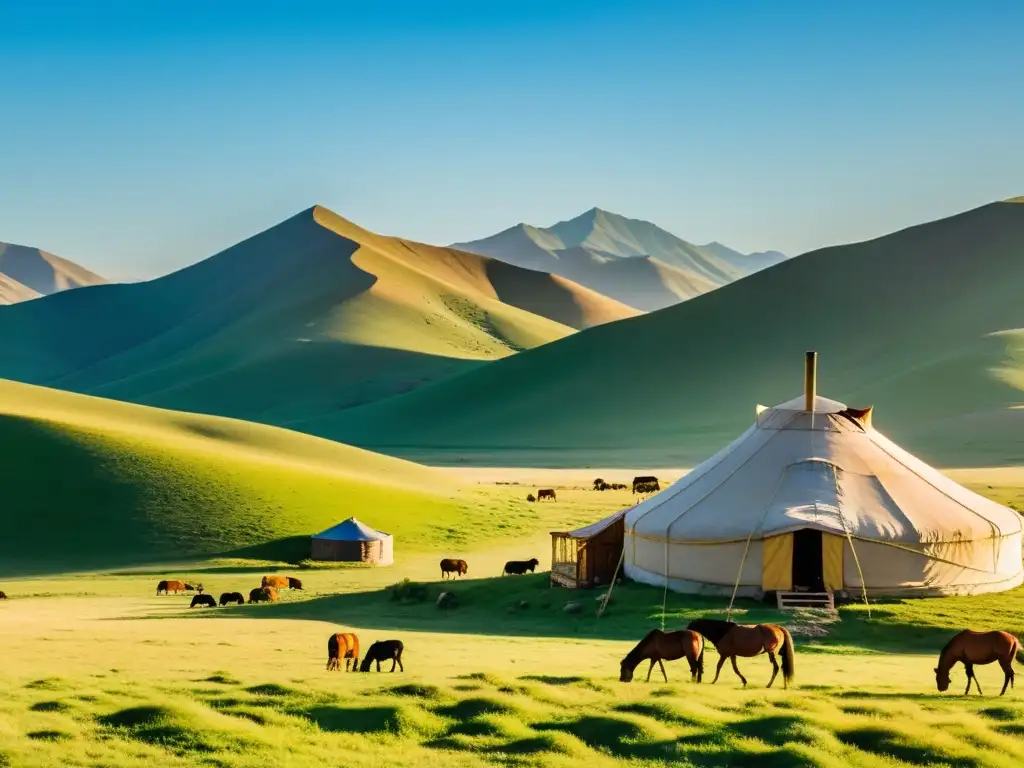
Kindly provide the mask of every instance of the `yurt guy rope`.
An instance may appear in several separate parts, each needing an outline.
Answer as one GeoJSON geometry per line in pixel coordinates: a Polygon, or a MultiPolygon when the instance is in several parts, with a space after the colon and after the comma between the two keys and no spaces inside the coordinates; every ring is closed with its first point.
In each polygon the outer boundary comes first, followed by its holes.
{"type": "Polygon", "coordinates": [[[763,531],[763,522],[768,513],[781,485],[789,470],[788,465],[780,475],[772,494],[767,503],[758,524],[757,528],[750,531],[746,540],[743,556],[738,570],[732,593],[727,610],[726,616],[726,620],[731,620],[731,614],[742,573],[749,550],[750,543],[755,532],[759,531],[763,531]]]}
{"type": "Polygon", "coordinates": [[[597,618],[600,619],[607,606],[610,601],[611,597],[619,572],[624,560],[625,550],[624,546],[612,578],[611,584],[600,606],[597,614],[597,618]]]}

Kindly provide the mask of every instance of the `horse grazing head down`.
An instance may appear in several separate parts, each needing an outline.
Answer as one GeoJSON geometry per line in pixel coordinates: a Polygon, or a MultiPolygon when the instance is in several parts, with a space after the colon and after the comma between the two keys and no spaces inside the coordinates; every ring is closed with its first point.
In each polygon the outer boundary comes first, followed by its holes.
{"type": "Polygon", "coordinates": [[[622,660],[620,664],[620,682],[627,683],[632,681],[634,671],[636,664],[630,664],[628,657],[622,660]]]}
{"type": "Polygon", "coordinates": [[[934,670],[936,677],[937,688],[939,692],[945,692],[949,688],[951,681],[948,670],[944,671],[937,667],[934,670]]]}

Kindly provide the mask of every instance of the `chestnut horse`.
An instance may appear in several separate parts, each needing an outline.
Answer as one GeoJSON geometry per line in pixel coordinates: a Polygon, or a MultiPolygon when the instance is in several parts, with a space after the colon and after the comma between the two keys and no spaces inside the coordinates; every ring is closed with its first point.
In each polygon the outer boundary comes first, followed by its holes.
{"type": "Polygon", "coordinates": [[[771,624],[740,625],[730,621],[711,619],[697,619],[689,623],[688,628],[698,632],[715,645],[720,657],[712,684],[716,683],[726,659],[731,661],[733,669],[745,687],[748,683],[737,667],[736,656],[752,657],[766,652],[773,666],[773,674],[766,687],[770,688],[778,675],[779,667],[774,652],[779,651],[782,661],[782,669],[785,688],[794,675],[794,648],[790,633],[783,627],[771,624]]]}
{"type": "Polygon", "coordinates": [[[1020,643],[1017,638],[1006,632],[1000,631],[978,632],[970,630],[963,630],[952,638],[940,652],[938,665],[935,669],[937,687],[940,692],[945,692],[951,683],[949,673],[955,663],[962,662],[967,674],[967,686],[963,695],[969,695],[972,678],[981,696],[982,692],[974,671],[974,664],[983,665],[997,661],[1004,672],[1004,683],[1000,696],[1004,695],[1008,685],[1013,688],[1015,674],[1011,664],[1021,649],[1020,643]]]}
{"type": "Polygon", "coordinates": [[[648,683],[656,661],[662,672],[665,682],[668,682],[663,660],[675,660],[685,657],[689,663],[692,679],[698,683],[702,680],[703,668],[704,639],[699,633],[689,630],[680,630],[667,632],[654,628],[622,659],[620,666],[620,682],[631,682],[635,669],[642,660],[649,659],[650,664],[646,679],[648,683]]]}
{"type": "Polygon", "coordinates": [[[358,637],[352,633],[338,633],[331,636],[328,643],[328,651],[329,657],[327,665],[327,671],[340,671],[340,659],[345,657],[347,673],[351,662],[351,671],[355,672],[358,668],[359,650],[359,644],[358,637]]]}

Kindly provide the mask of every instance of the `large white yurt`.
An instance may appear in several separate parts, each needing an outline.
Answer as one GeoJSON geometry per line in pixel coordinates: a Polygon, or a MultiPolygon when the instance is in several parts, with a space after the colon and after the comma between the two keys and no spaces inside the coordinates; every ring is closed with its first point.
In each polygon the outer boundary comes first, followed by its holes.
{"type": "Polygon", "coordinates": [[[893,443],[872,427],[872,409],[854,409],[815,394],[816,355],[807,353],[804,397],[770,408],[758,406],[755,423],[738,438],[665,490],[628,511],[625,522],[624,571],[631,579],[683,592],[759,596],[768,591],[849,592],[858,595],[936,595],[980,593],[1009,589],[1022,583],[1022,524],[1018,513],[969,491],[893,443]]]}

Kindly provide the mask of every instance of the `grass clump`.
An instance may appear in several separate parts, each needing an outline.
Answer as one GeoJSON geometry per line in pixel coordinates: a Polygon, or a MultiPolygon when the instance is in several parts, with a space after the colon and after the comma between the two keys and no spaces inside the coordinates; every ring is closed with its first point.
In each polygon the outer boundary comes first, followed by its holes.
{"type": "Polygon", "coordinates": [[[391,601],[403,603],[424,603],[428,598],[428,591],[426,585],[412,581],[408,578],[405,578],[400,581],[389,586],[387,590],[391,601]]]}

